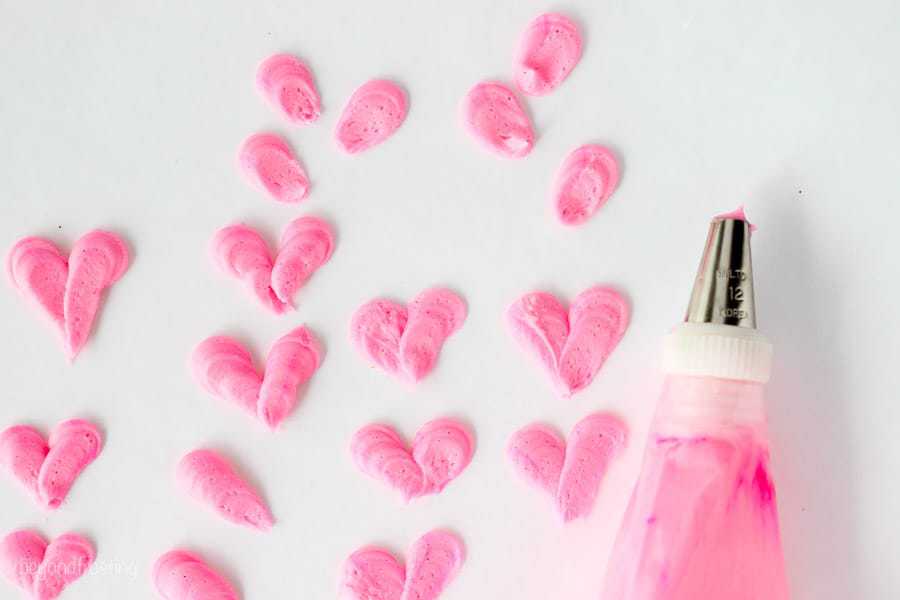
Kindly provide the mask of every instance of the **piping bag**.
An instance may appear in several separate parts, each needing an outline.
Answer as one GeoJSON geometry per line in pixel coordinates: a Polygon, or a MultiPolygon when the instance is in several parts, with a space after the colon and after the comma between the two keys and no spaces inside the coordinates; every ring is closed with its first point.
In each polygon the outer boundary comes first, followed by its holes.
{"type": "Polygon", "coordinates": [[[643,466],[610,558],[601,600],[786,600],[789,596],[782,551],[774,487],[769,466],[769,448],[764,405],[764,386],[771,372],[772,346],[756,329],[750,242],[753,228],[740,210],[713,218],[685,319],[665,339],[663,350],[664,386],[649,435],[643,466]]]}

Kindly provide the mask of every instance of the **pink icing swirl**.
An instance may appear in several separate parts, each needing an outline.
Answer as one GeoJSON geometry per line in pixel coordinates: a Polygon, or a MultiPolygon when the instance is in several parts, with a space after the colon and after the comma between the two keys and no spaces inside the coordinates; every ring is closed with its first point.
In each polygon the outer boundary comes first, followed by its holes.
{"type": "Polygon", "coordinates": [[[239,600],[239,596],[232,584],[208,565],[199,555],[181,550],[173,550],[161,556],[153,567],[152,579],[157,590],[164,600],[239,600]]]}
{"type": "Polygon", "coordinates": [[[577,26],[572,20],[561,14],[548,13],[538,16],[527,27],[521,39],[515,59],[514,78],[517,86],[525,94],[535,96],[548,94],[561,84],[571,73],[580,60],[582,53],[582,39],[577,26]]]}
{"type": "Polygon", "coordinates": [[[340,148],[351,155],[364,151],[385,141],[400,127],[407,115],[408,105],[406,93],[395,82],[375,79],[364,84],[353,93],[342,113],[335,132],[336,139],[340,148]]]}
{"type": "Polygon", "coordinates": [[[206,449],[199,449],[189,453],[182,458],[177,467],[177,480],[188,495],[217,513],[228,521],[263,531],[269,531],[274,524],[274,519],[269,509],[257,491],[240,476],[226,459],[214,451],[206,449]]]}
{"type": "Polygon", "coordinates": [[[367,547],[356,551],[345,561],[340,589],[340,600],[398,600],[402,597],[406,576],[405,569],[391,553],[384,549],[373,547],[367,547]]]}
{"type": "Polygon", "coordinates": [[[280,136],[269,133],[258,133],[245,140],[239,151],[239,163],[247,179],[268,193],[274,200],[284,203],[298,203],[307,197],[310,184],[307,174],[287,142],[280,136]]]}
{"type": "Polygon", "coordinates": [[[279,251],[272,268],[271,279],[271,286],[277,297],[285,304],[291,304],[296,293],[319,268],[329,261],[334,249],[334,234],[331,227],[324,220],[308,216],[296,219],[287,225],[281,236],[279,251]]]}
{"type": "Polygon", "coordinates": [[[604,205],[617,187],[619,179],[619,167],[615,157],[609,149],[602,146],[589,144],[579,147],[566,158],[557,176],[554,195],[554,200],[557,214],[561,222],[567,225],[578,225],[584,223],[604,205]]]}
{"type": "Polygon", "coordinates": [[[272,107],[294,124],[308,124],[317,120],[321,112],[320,96],[314,82],[312,73],[306,64],[294,55],[281,53],[270,56],[261,63],[257,72],[257,87],[272,107]]]}
{"type": "Polygon", "coordinates": [[[483,145],[490,150],[502,156],[513,158],[520,158],[530,153],[534,144],[534,134],[532,125],[529,117],[513,91],[506,86],[496,82],[482,82],[473,87],[466,96],[463,103],[463,118],[468,131],[483,145]]]}
{"type": "Polygon", "coordinates": [[[37,533],[27,530],[19,530],[7,535],[0,543],[0,572],[11,582],[25,591],[36,600],[52,600],[58,597],[66,587],[78,579],[89,570],[96,557],[95,549],[89,540],[77,534],[69,533],[60,536],[49,543],[37,533]]]}

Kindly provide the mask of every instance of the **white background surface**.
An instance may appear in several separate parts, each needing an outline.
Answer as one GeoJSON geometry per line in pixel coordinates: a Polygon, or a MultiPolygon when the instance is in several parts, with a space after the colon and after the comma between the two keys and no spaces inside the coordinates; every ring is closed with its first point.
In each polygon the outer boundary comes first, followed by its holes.
{"type": "Polygon", "coordinates": [[[45,515],[9,481],[0,482],[0,532],[32,526],[52,537],[74,528],[97,542],[99,569],[65,592],[64,598],[154,598],[147,571],[159,554],[179,544],[198,550],[235,580],[246,598],[333,598],[342,560],[361,544],[382,543],[399,552],[430,527],[452,527],[465,539],[470,556],[445,600],[501,598],[589,600],[596,597],[609,548],[637,471],[660,379],[656,368],[660,336],[682,316],[710,216],[744,202],[760,228],[754,246],[759,322],[776,345],[776,368],[769,390],[774,459],[789,572],[795,599],[882,599],[900,596],[898,378],[898,185],[900,10],[893,2],[522,2],[147,2],[31,3],[2,0],[0,12],[0,247],[29,234],[48,235],[65,249],[90,227],[113,228],[129,239],[135,262],[108,298],[89,346],[72,367],[65,362],[58,338],[8,285],[0,288],[0,364],[4,365],[0,426],[29,422],[46,431],[62,419],[81,415],[101,422],[108,440],[101,456],[79,479],[63,509],[45,515]],[[540,287],[568,297],[596,282],[618,285],[634,304],[631,329],[590,388],[570,401],[555,399],[543,374],[518,351],[503,327],[502,312],[519,294],[540,287]],[[527,100],[539,137],[532,155],[516,163],[482,152],[459,126],[458,103],[469,87],[483,78],[509,79],[512,50],[527,21],[547,9],[565,10],[580,22],[587,38],[584,58],[570,79],[550,97],[527,100]],[[204,395],[190,379],[185,365],[192,346],[214,332],[238,335],[260,357],[275,338],[305,321],[327,344],[327,356],[297,412],[275,436],[204,395]],[[518,426],[543,419],[567,431],[580,417],[599,407],[621,413],[633,427],[633,444],[609,474],[590,521],[562,527],[546,499],[517,480],[504,457],[505,441],[518,426]],[[298,313],[270,316],[211,267],[204,248],[216,228],[241,220],[260,228],[273,242],[286,222],[307,213],[335,222],[340,237],[334,257],[301,293],[298,313]],[[413,391],[366,365],[347,342],[347,325],[354,308],[378,294],[405,300],[433,283],[452,286],[466,297],[471,316],[445,347],[437,371],[413,391]],[[475,462],[443,494],[405,506],[388,489],[356,472],[346,448],[352,432],[373,419],[387,420],[410,437],[425,420],[444,415],[462,416],[478,433],[475,462]],[[280,523],[268,536],[232,526],[189,502],[174,487],[172,470],[180,455],[200,445],[223,449],[261,487],[280,523]],[[591,140],[609,144],[622,156],[624,175],[619,191],[595,219],[574,231],[556,224],[547,191],[566,152],[591,140]],[[411,114],[394,139],[359,157],[341,156],[331,138],[341,107],[356,86],[375,76],[398,79],[410,93],[411,114]],[[287,134],[314,181],[310,199],[298,207],[278,206],[244,183],[233,165],[242,138],[262,129],[287,134]],[[269,110],[253,87],[256,63],[276,51],[294,51],[313,67],[325,107],[320,122],[293,129],[269,110]]]}

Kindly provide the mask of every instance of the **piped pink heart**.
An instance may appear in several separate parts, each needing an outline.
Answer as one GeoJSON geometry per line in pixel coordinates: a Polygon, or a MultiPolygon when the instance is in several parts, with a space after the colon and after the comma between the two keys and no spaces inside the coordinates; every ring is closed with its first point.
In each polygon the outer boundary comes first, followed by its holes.
{"type": "Polygon", "coordinates": [[[440,530],[434,530],[425,534],[414,543],[408,552],[407,566],[403,566],[389,551],[375,547],[365,547],[352,554],[345,563],[340,588],[341,600],[436,600],[457,575],[465,559],[465,551],[462,541],[452,533],[440,530]]]}
{"type": "Polygon", "coordinates": [[[575,149],[565,160],[557,176],[554,193],[554,203],[558,217],[564,225],[578,225],[584,223],[605,204],[617,187],[619,180],[619,167],[616,158],[608,148],[593,144],[588,144],[575,149]]]}
{"type": "Polygon", "coordinates": [[[277,135],[269,133],[258,133],[245,140],[241,146],[238,157],[239,164],[246,178],[267,193],[270,197],[279,202],[295,204],[306,198],[309,188],[309,180],[305,170],[285,139],[277,135]]]}
{"type": "Polygon", "coordinates": [[[336,128],[335,137],[340,148],[347,153],[354,154],[362,152],[385,141],[401,126],[407,115],[408,103],[406,94],[400,86],[391,81],[375,79],[364,84],[353,93],[342,113],[336,128]]]}
{"type": "Polygon", "coordinates": [[[530,153],[534,144],[534,131],[529,117],[513,90],[499,82],[482,82],[473,87],[465,97],[462,108],[464,124],[471,135],[488,150],[507,158],[521,158],[530,153]]]}
{"type": "Polygon", "coordinates": [[[238,600],[239,596],[233,585],[211,567],[197,554],[182,550],[173,550],[161,556],[154,565],[152,573],[153,583],[163,600],[238,600]]]}
{"type": "Polygon", "coordinates": [[[540,15],[529,24],[521,39],[515,59],[514,76],[518,88],[525,94],[535,96],[548,94],[561,84],[571,73],[580,60],[582,53],[582,39],[577,26],[572,20],[561,14],[548,13],[540,15]]]}
{"type": "Polygon", "coordinates": [[[49,543],[37,533],[29,530],[20,530],[8,534],[0,543],[0,571],[8,581],[23,590],[34,600],[52,600],[58,597],[66,587],[81,577],[93,564],[96,554],[94,547],[87,539],[77,534],[69,533],[60,536],[49,543]]]}
{"type": "Polygon", "coordinates": [[[276,54],[261,62],[257,72],[257,87],[272,107],[294,124],[308,124],[318,119],[321,111],[320,98],[314,82],[311,70],[298,58],[290,54],[276,54]]]}
{"type": "Polygon", "coordinates": [[[566,522],[589,515],[594,505],[600,485],[610,463],[626,447],[627,431],[625,424],[616,417],[605,413],[593,413],[577,423],[570,434],[568,443],[549,427],[541,424],[532,424],[520,430],[513,435],[508,448],[508,454],[515,467],[525,479],[554,498],[559,515],[566,522]]]}
{"type": "Polygon", "coordinates": [[[113,233],[96,230],[86,234],[76,241],[67,259],[51,241],[37,237],[26,237],[17,242],[8,255],[7,266],[10,281],[21,294],[44,313],[62,334],[65,349],[70,359],[74,359],[86,343],[103,300],[104,292],[122,277],[129,265],[129,253],[124,241],[113,233]]]}
{"type": "Polygon", "coordinates": [[[356,311],[351,322],[351,339],[359,351],[368,359],[387,372],[402,379],[417,382],[433,370],[446,339],[460,328],[466,319],[467,309],[464,300],[453,292],[443,288],[432,288],[422,292],[406,306],[389,300],[377,299],[366,303],[356,311]]]}
{"type": "Polygon", "coordinates": [[[470,463],[474,452],[474,437],[463,424],[453,419],[441,418],[426,423],[416,434],[411,447],[407,445],[396,431],[387,425],[373,424],[362,428],[354,434],[351,444],[351,450],[355,463],[364,473],[387,484],[401,493],[406,501],[425,495],[441,492],[448,483],[460,475],[470,463]]]}
{"type": "Polygon", "coordinates": [[[590,383],[619,342],[628,326],[629,314],[627,302],[619,293],[609,287],[595,286],[580,293],[573,301],[568,311],[558,299],[551,294],[543,292],[534,292],[527,294],[512,304],[506,315],[513,335],[524,349],[535,355],[551,376],[565,397],[586,387],[590,383]]]}
{"type": "Polygon", "coordinates": [[[191,365],[194,378],[201,387],[212,395],[240,407],[274,430],[292,413],[297,404],[300,388],[309,381],[321,363],[323,352],[321,345],[312,332],[304,326],[300,326],[277,340],[269,350],[263,374],[257,370],[250,354],[238,341],[226,336],[212,336],[197,346],[192,354],[191,365]]]}
{"type": "Polygon", "coordinates": [[[99,429],[90,422],[76,419],[60,423],[51,433],[48,441],[34,428],[27,426],[13,426],[0,433],[0,467],[16,480],[43,506],[50,509],[57,509],[64,501],[75,481],[84,469],[97,458],[102,448],[102,437],[99,429]]]}
{"type": "Polygon", "coordinates": [[[274,524],[274,519],[268,507],[258,492],[240,476],[228,460],[212,450],[199,449],[189,453],[182,458],[177,467],[177,481],[189,496],[217,513],[228,521],[263,531],[269,531],[274,524]]]}
{"type": "Polygon", "coordinates": [[[319,218],[307,216],[296,219],[288,224],[282,232],[278,252],[274,260],[266,241],[253,229],[242,224],[228,226],[218,231],[211,242],[210,251],[215,263],[222,272],[240,280],[249,291],[267,308],[278,315],[284,312],[293,304],[294,297],[316,271],[330,259],[334,248],[334,234],[328,223],[319,218]]]}

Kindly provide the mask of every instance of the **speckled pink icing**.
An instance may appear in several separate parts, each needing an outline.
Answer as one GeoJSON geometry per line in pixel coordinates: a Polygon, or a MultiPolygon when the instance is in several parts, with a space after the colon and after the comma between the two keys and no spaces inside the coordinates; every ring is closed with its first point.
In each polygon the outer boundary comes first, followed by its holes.
{"type": "Polygon", "coordinates": [[[520,158],[530,153],[534,144],[534,133],[530,118],[516,96],[515,92],[505,85],[495,82],[482,82],[473,87],[466,96],[463,103],[463,117],[466,128],[481,144],[491,151],[505,157],[520,158]]]}
{"type": "Polygon", "coordinates": [[[609,149],[601,145],[588,144],[575,149],[564,161],[557,176],[554,194],[554,202],[557,214],[561,222],[567,225],[576,225],[584,223],[604,205],[615,190],[619,181],[619,167],[615,157],[609,149]]]}
{"type": "Polygon", "coordinates": [[[44,507],[54,510],[62,504],[80,473],[98,456],[102,447],[102,436],[97,427],[87,421],[76,419],[60,423],[51,433],[48,441],[34,428],[27,426],[13,426],[0,433],[0,467],[15,479],[44,507]]]}
{"type": "Polygon", "coordinates": [[[272,107],[294,124],[308,124],[318,119],[321,109],[319,93],[316,88],[311,70],[295,55],[280,53],[269,57],[262,62],[257,71],[257,87],[272,107]]]}
{"type": "Polygon", "coordinates": [[[369,360],[389,373],[402,379],[414,382],[418,382],[433,370],[446,339],[461,327],[467,315],[467,308],[462,298],[450,290],[443,288],[432,288],[422,292],[407,306],[386,299],[376,299],[365,304],[356,311],[351,322],[351,339],[359,351],[369,360]]]}
{"type": "Polygon", "coordinates": [[[285,139],[277,135],[269,133],[258,133],[248,138],[241,146],[238,157],[240,166],[248,180],[262,189],[274,200],[285,203],[298,203],[307,197],[310,184],[307,174],[285,139]]]}
{"type": "Polygon", "coordinates": [[[68,258],[64,257],[52,242],[38,237],[27,237],[17,242],[8,255],[7,268],[10,280],[23,296],[40,309],[62,333],[65,350],[72,360],[87,342],[106,290],[122,277],[129,264],[129,253],[124,241],[113,233],[96,230],[86,234],[76,241],[68,258]]]}
{"type": "Polygon", "coordinates": [[[628,326],[629,314],[627,302],[617,291],[607,287],[595,286],[580,293],[573,301],[568,311],[558,299],[551,294],[543,292],[534,292],[527,294],[512,304],[506,315],[513,335],[524,349],[536,356],[551,376],[563,395],[568,396],[589,385],[608,357],[616,347],[628,326]]]}
{"type": "Polygon", "coordinates": [[[96,555],[93,545],[85,538],[79,535],[70,533],[62,535],[49,543],[37,533],[29,530],[19,530],[7,535],[0,543],[0,571],[6,579],[23,590],[36,600],[52,600],[58,597],[67,586],[81,577],[92,565],[96,555]]]}
{"type": "Polygon", "coordinates": [[[461,540],[453,534],[442,530],[434,530],[425,534],[414,543],[408,552],[406,568],[392,554],[382,548],[366,547],[352,554],[345,563],[340,589],[341,600],[436,600],[457,575],[465,559],[465,551],[461,540]]]}
{"type": "Polygon", "coordinates": [[[223,457],[214,451],[206,449],[199,449],[189,453],[182,458],[177,467],[177,479],[180,486],[193,498],[231,522],[264,531],[270,530],[274,523],[274,519],[268,507],[258,492],[237,473],[232,465],[223,457]]]}
{"type": "Polygon", "coordinates": [[[519,89],[527,95],[538,96],[550,93],[567,78],[578,63],[582,54],[582,38],[577,26],[572,20],[561,14],[548,13],[540,15],[529,24],[520,41],[514,64],[514,79],[519,89]]]}
{"type": "Polygon", "coordinates": [[[274,430],[292,413],[297,404],[300,388],[309,381],[321,363],[323,355],[321,344],[312,332],[304,326],[300,326],[277,340],[269,350],[263,374],[257,370],[250,354],[238,341],[226,336],[212,336],[197,346],[192,354],[191,365],[194,378],[202,388],[212,395],[240,407],[274,430]]]}
{"type": "Polygon", "coordinates": [[[471,461],[474,451],[474,437],[463,424],[453,419],[441,418],[426,423],[415,436],[410,448],[393,428],[380,424],[371,424],[357,431],[351,442],[351,450],[355,463],[364,473],[387,484],[401,493],[406,501],[420,496],[441,492],[448,483],[460,475],[471,461]]]}
{"type": "Polygon", "coordinates": [[[173,550],[161,556],[156,562],[153,568],[152,579],[157,591],[164,600],[239,600],[239,596],[232,584],[212,568],[197,554],[181,550],[173,550]]]}
{"type": "Polygon", "coordinates": [[[599,488],[611,460],[619,454],[626,444],[627,430],[623,422],[614,416],[603,413],[593,413],[576,424],[569,437],[568,443],[549,427],[541,424],[530,425],[516,432],[510,441],[508,454],[516,469],[529,481],[552,496],[555,500],[559,516],[566,522],[589,515],[594,505],[599,488]]]}
{"type": "Polygon", "coordinates": [[[272,312],[281,314],[294,304],[294,296],[316,271],[330,259],[334,248],[334,234],[329,224],[321,219],[307,215],[290,222],[282,233],[278,252],[274,259],[266,242],[253,228],[240,224],[224,227],[216,233],[210,245],[210,252],[217,267],[225,274],[239,279],[253,296],[272,312]]]}
{"type": "Polygon", "coordinates": [[[385,141],[399,128],[405,119],[408,111],[407,96],[403,89],[394,82],[376,79],[364,84],[353,93],[344,109],[336,128],[335,137],[340,148],[351,155],[364,151],[385,141]]]}

